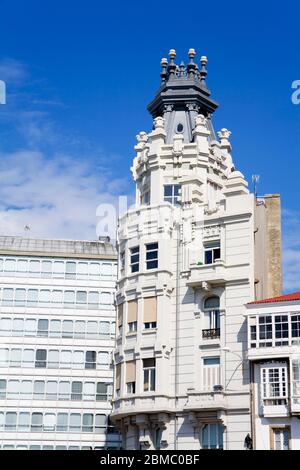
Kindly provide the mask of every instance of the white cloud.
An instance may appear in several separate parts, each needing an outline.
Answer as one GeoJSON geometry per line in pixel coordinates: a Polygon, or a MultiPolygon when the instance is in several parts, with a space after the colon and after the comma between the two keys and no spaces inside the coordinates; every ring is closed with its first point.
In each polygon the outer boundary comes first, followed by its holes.
{"type": "Polygon", "coordinates": [[[37,151],[20,151],[10,154],[0,154],[0,235],[24,235],[24,229],[26,225],[30,226],[30,232],[25,236],[52,238],[96,239],[96,209],[99,204],[109,203],[115,206],[117,202],[117,196],[126,190],[127,180],[114,177],[103,167],[94,167],[92,161],[84,163],[65,155],[56,155],[49,159],[42,153],[37,151]]]}
{"type": "MultiPolygon", "coordinates": [[[[44,96],[39,87],[34,87],[34,94],[26,88],[26,83],[35,83],[25,65],[13,59],[0,60],[0,78],[12,86],[13,90],[6,105],[1,110],[1,120],[10,130],[10,151],[0,146],[0,235],[24,235],[24,226],[30,226],[30,232],[26,232],[26,236],[52,238],[97,239],[96,226],[97,222],[96,211],[99,204],[117,204],[117,195],[126,193],[128,182],[128,176],[119,178],[113,168],[113,162],[118,168],[119,162],[118,157],[95,154],[89,149],[89,156],[86,149],[91,145],[85,143],[84,136],[72,136],[60,131],[52,115],[52,108],[65,106],[59,99],[53,100],[51,96],[44,96]],[[14,137],[19,143],[12,152],[14,137]],[[63,152],[57,149],[68,149],[63,152]],[[83,157],[82,148],[86,151],[83,157]]],[[[109,223],[110,235],[115,234],[109,223]]]]}
{"type": "Polygon", "coordinates": [[[282,221],[283,243],[283,288],[285,292],[289,292],[300,291],[300,216],[300,212],[283,209],[282,214],[282,221]]]}

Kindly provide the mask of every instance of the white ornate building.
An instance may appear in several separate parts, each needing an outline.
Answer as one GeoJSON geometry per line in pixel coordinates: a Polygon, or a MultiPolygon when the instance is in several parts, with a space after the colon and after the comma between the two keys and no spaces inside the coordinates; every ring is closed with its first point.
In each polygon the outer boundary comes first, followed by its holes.
{"type": "Polygon", "coordinates": [[[117,262],[115,248],[106,241],[39,240],[19,237],[0,237],[0,449],[62,449],[100,449],[120,447],[120,440],[108,417],[110,413],[113,376],[111,356],[115,340],[115,311],[114,300],[117,262]]]}
{"type": "MultiPolygon", "coordinates": [[[[190,49],[188,66],[175,64],[175,50],[170,50],[170,61],[162,59],[161,87],[148,108],[154,119],[153,129],[150,133],[139,132],[132,172],[136,187],[136,205],[121,218],[119,225],[119,245],[120,267],[117,295],[118,313],[118,328],[115,353],[115,386],[112,418],[122,433],[124,449],[190,449],[209,448],[244,449],[246,436],[251,433],[248,365],[246,360],[247,346],[247,331],[243,305],[262,296],[281,294],[281,271],[273,269],[270,257],[273,245],[269,243],[271,225],[273,237],[280,239],[280,227],[274,226],[274,213],[279,214],[279,196],[271,196],[261,199],[258,207],[241,172],[235,169],[231,156],[230,131],[223,129],[215,135],[211,117],[217,107],[206,85],[206,57],[200,57],[201,68],[194,61],[195,51],[190,49]],[[275,276],[275,282],[269,282],[270,274],[275,276]]],[[[274,255],[280,265],[280,248],[274,255]]]]}
{"type": "Polygon", "coordinates": [[[248,354],[251,370],[251,399],[253,438],[254,448],[258,450],[300,450],[300,292],[248,303],[246,316],[248,325],[248,354]]]}

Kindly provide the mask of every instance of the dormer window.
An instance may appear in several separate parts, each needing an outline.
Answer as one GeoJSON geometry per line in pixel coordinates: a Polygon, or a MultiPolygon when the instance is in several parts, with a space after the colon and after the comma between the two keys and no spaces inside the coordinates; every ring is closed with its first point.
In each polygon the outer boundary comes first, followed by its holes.
{"type": "Polygon", "coordinates": [[[164,188],[164,201],[169,202],[173,205],[179,205],[180,200],[181,186],[177,184],[172,184],[174,185],[165,185],[164,188]]]}

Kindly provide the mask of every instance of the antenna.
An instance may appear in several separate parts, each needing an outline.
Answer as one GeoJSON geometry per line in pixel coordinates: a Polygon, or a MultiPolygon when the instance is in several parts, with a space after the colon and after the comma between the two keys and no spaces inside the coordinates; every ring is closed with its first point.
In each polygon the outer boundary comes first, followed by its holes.
{"type": "Polygon", "coordinates": [[[260,175],[253,174],[252,176],[252,180],[254,187],[254,194],[256,200],[257,198],[257,186],[259,182],[260,178],[260,175]]]}

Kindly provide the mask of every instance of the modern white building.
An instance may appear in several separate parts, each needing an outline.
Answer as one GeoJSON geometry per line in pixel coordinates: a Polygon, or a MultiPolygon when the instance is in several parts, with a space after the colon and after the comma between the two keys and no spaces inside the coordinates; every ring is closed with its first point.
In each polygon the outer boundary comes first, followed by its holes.
{"type": "Polygon", "coordinates": [[[251,433],[249,371],[247,360],[247,329],[244,314],[245,304],[260,297],[281,294],[280,208],[280,196],[269,196],[256,201],[241,172],[236,170],[231,156],[230,131],[224,128],[215,135],[211,116],[218,106],[211,98],[205,81],[207,59],[202,55],[199,68],[194,60],[195,51],[190,49],[188,66],[175,64],[175,50],[170,51],[170,60],[162,59],[161,86],[148,108],[154,120],[151,133],[141,132],[137,135],[136,156],[133,161],[132,172],[136,187],[136,204],[120,219],[118,232],[120,265],[117,293],[118,321],[115,355],[116,375],[112,418],[121,431],[124,449],[194,449],[205,448],[244,449],[246,436],[251,433]],[[275,240],[278,246],[273,250],[275,240]]]}
{"type": "Polygon", "coordinates": [[[47,240],[16,237],[0,237],[0,448],[8,449],[103,449],[120,447],[120,439],[108,418],[110,412],[113,375],[111,355],[115,339],[115,312],[114,301],[117,263],[115,248],[107,241],[95,241],[47,240]]]}
{"type": "Polygon", "coordinates": [[[248,357],[251,369],[251,381],[253,444],[255,449],[260,450],[300,450],[300,292],[296,293],[257,301],[248,304],[246,314],[248,326],[248,357]]]}

